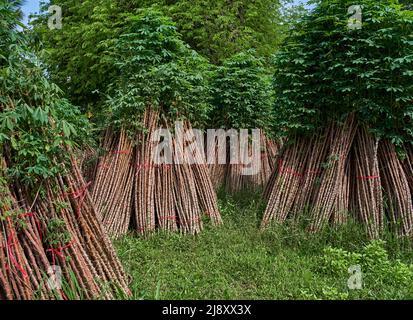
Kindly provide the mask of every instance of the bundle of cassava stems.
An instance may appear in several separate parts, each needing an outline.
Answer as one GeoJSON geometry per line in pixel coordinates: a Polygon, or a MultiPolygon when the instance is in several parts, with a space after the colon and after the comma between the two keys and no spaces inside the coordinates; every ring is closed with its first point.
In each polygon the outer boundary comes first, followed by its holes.
{"type": "Polygon", "coordinates": [[[407,146],[404,159],[399,157],[395,146],[388,141],[375,138],[366,127],[359,125],[354,115],[350,115],[343,124],[332,123],[324,130],[320,131],[309,137],[298,137],[287,142],[281,152],[265,193],[268,203],[262,222],[262,228],[266,228],[272,220],[282,224],[288,218],[302,218],[308,221],[308,230],[315,233],[329,223],[334,225],[346,223],[351,214],[363,223],[369,238],[379,238],[385,227],[389,226],[394,232],[401,236],[413,236],[413,214],[412,197],[413,191],[412,146],[407,146]]]}
{"type": "MultiPolygon", "coordinates": [[[[156,110],[149,108],[144,113],[142,121],[144,129],[136,133],[132,138],[124,129],[119,132],[107,130],[103,139],[102,146],[106,153],[99,159],[95,173],[92,196],[98,210],[99,216],[109,234],[113,237],[119,237],[132,230],[142,234],[148,234],[158,229],[166,231],[179,231],[183,233],[196,234],[203,229],[203,216],[207,216],[215,226],[222,223],[218,207],[216,194],[210,179],[207,167],[200,160],[191,165],[181,147],[177,142],[174,136],[170,142],[173,146],[174,154],[170,157],[173,163],[157,163],[154,158],[155,149],[154,138],[158,128],[169,129],[169,122],[156,110]],[[180,158],[184,161],[175,161],[180,158]]],[[[186,129],[191,129],[190,124],[185,122],[186,129]]],[[[200,156],[199,149],[194,156],[200,156]]]]}
{"type": "Polygon", "coordinates": [[[7,183],[5,177],[7,166],[7,157],[0,159],[0,262],[0,299],[25,299],[110,299],[121,294],[125,296],[130,294],[125,273],[110,241],[97,218],[95,209],[85,183],[75,161],[64,173],[43,182],[40,189],[34,191],[19,182],[7,183]]]}
{"type": "MultiPolygon", "coordinates": [[[[216,190],[223,186],[226,192],[233,194],[245,190],[255,190],[258,188],[265,188],[275,167],[276,159],[279,151],[282,145],[282,140],[273,140],[268,138],[265,133],[261,132],[260,143],[261,149],[259,162],[252,158],[253,152],[251,146],[248,146],[248,157],[252,159],[249,164],[235,163],[231,160],[231,151],[230,140],[227,140],[225,144],[220,144],[218,140],[216,141],[215,154],[216,159],[214,164],[209,165],[209,169],[212,182],[216,190]],[[226,154],[225,163],[220,163],[219,154],[226,154]],[[249,168],[253,174],[245,175],[245,168],[249,168]]],[[[210,150],[207,150],[207,155],[210,150]]]]}

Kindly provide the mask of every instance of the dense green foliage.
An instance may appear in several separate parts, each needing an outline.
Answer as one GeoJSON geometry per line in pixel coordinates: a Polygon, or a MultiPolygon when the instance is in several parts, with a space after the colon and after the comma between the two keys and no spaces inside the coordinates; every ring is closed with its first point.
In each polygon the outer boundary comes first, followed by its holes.
{"type": "Polygon", "coordinates": [[[36,34],[40,35],[45,49],[42,53],[48,65],[48,70],[53,81],[63,89],[72,102],[82,107],[86,111],[99,115],[106,90],[116,73],[114,63],[110,56],[113,46],[113,41],[121,34],[127,20],[131,13],[122,11],[117,5],[115,1],[107,0],[86,1],[68,0],[52,0],[43,5],[44,13],[34,21],[36,34]],[[49,30],[47,23],[49,15],[47,11],[48,4],[55,4],[62,7],[63,21],[63,29],[49,30]]]}
{"type": "Polygon", "coordinates": [[[118,252],[133,280],[131,287],[134,299],[311,299],[411,299],[413,295],[413,254],[410,241],[392,238],[391,233],[385,234],[386,243],[378,242],[370,243],[360,225],[354,222],[337,229],[327,229],[319,234],[308,234],[303,224],[290,223],[286,225],[276,226],[265,232],[257,232],[264,206],[259,194],[253,195],[244,193],[233,196],[220,195],[220,208],[225,224],[220,228],[209,227],[198,237],[188,237],[175,234],[158,234],[146,239],[130,235],[116,242],[118,252]],[[347,283],[350,276],[348,268],[356,264],[361,266],[363,286],[362,290],[349,290],[347,283]],[[326,249],[326,243],[332,246],[326,249]]]}
{"type": "Polygon", "coordinates": [[[411,10],[413,10],[413,2],[412,4],[411,0],[400,0],[400,3],[404,5],[406,9],[411,10]]]}
{"type": "MultiPolygon", "coordinates": [[[[391,259],[385,247],[385,242],[381,241],[373,241],[355,252],[350,252],[346,250],[336,248],[328,247],[324,249],[323,255],[320,260],[319,272],[340,279],[344,279],[349,276],[349,266],[359,266],[362,273],[361,281],[364,283],[364,288],[359,289],[357,297],[369,297],[369,292],[380,292],[385,296],[392,299],[402,299],[411,298],[413,293],[413,265],[406,264],[399,259],[391,259]]],[[[344,293],[342,297],[349,298],[349,294],[344,293]]]]}
{"type": "Polygon", "coordinates": [[[274,52],[282,39],[283,26],[280,25],[281,19],[279,10],[281,5],[279,0],[238,0],[234,1],[220,0],[200,0],[172,1],[164,0],[165,11],[176,22],[179,32],[183,34],[183,39],[193,48],[210,59],[214,63],[219,63],[239,52],[253,48],[262,56],[268,56],[274,52]]]}
{"type": "Polygon", "coordinates": [[[86,139],[88,135],[86,119],[81,116],[79,110],[63,99],[61,90],[46,78],[45,72],[37,58],[28,48],[28,39],[25,33],[17,31],[15,26],[20,24],[19,19],[18,7],[13,7],[8,1],[0,0],[0,21],[2,21],[2,33],[7,34],[1,38],[0,50],[0,149],[7,157],[11,165],[9,169],[12,178],[16,178],[25,183],[32,184],[37,184],[43,179],[62,171],[61,162],[66,154],[65,147],[72,146],[78,141],[86,139]]]}
{"type": "Polygon", "coordinates": [[[254,51],[248,51],[236,55],[224,61],[223,65],[217,68],[212,83],[214,109],[212,115],[212,123],[216,126],[224,128],[247,129],[261,128],[267,132],[271,128],[273,118],[271,85],[270,78],[266,75],[262,59],[257,58],[254,51]]]}
{"type": "Polygon", "coordinates": [[[219,63],[237,53],[254,47],[262,56],[268,56],[276,50],[282,37],[283,26],[279,23],[283,20],[279,13],[283,1],[277,0],[234,0],[230,1],[224,0],[134,0],[128,1],[118,0],[119,5],[123,7],[125,11],[144,7],[155,6],[175,22],[179,32],[183,35],[183,40],[199,53],[207,57],[214,63],[219,63]]]}
{"type": "Polygon", "coordinates": [[[130,18],[130,28],[115,41],[113,59],[119,74],[110,86],[110,97],[108,101],[115,125],[126,127],[139,127],[139,123],[144,110],[148,107],[159,109],[166,118],[174,120],[184,118],[191,120],[194,125],[201,125],[205,122],[209,108],[208,95],[207,73],[209,68],[208,62],[192,50],[183,42],[170,19],[165,17],[160,13],[149,8],[136,16],[130,18]]]}
{"type": "MultiPolygon", "coordinates": [[[[0,65],[3,69],[1,70],[4,72],[4,67],[8,62],[7,58],[10,54],[13,49],[16,48],[23,43],[23,39],[21,35],[13,30],[17,27],[21,27],[22,25],[20,21],[21,17],[21,11],[19,10],[22,1],[16,1],[4,1],[0,2],[0,17],[1,15],[0,24],[0,65]]],[[[4,77],[5,73],[2,73],[2,77],[4,77]]]]}
{"type": "MultiPolygon", "coordinates": [[[[314,11],[302,17],[303,9],[288,11],[287,25],[280,26],[280,0],[241,1],[213,0],[53,0],[47,2],[63,6],[63,30],[48,30],[46,13],[39,16],[31,33],[20,22],[19,1],[0,0],[0,154],[10,165],[5,178],[18,180],[29,186],[38,185],[44,180],[61,172],[70,154],[66,150],[87,139],[90,129],[88,121],[72,103],[78,104],[109,126],[126,128],[134,133],[141,128],[142,112],[149,107],[160,110],[163,120],[189,119],[196,127],[203,127],[209,121],[222,128],[262,128],[268,133],[274,132],[273,127],[291,129],[285,132],[309,132],[333,120],[341,120],[352,111],[378,135],[391,139],[396,144],[413,141],[413,12],[408,10],[411,1],[383,0],[359,0],[363,11],[362,29],[348,30],[348,8],[355,3],[348,0],[316,0],[314,11]],[[275,76],[272,85],[266,70],[266,57],[275,51],[287,28],[290,33],[281,50],[274,57],[275,76]],[[46,51],[37,50],[47,62],[46,68],[29,45],[37,34],[44,43],[46,51]],[[18,33],[16,26],[25,29],[18,33]]],[[[303,216],[304,221],[290,221],[264,232],[257,232],[265,205],[260,195],[220,195],[220,211],[225,222],[219,229],[206,224],[206,231],[195,237],[160,233],[145,239],[132,235],[117,241],[118,251],[134,280],[132,284],[133,298],[178,299],[413,299],[413,257],[411,241],[384,233],[385,242],[369,242],[361,225],[352,221],[338,229],[326,228],[319,234],[309,234],[305,227],[310,217],[303,216]],[[363,287],[360,291],[347,288],[348,268],[359,264],[363,273],[363,287]]],[[[60,219],[54,219],[48,224],[45,240],[53,246],[69,242],[60,219]]],[[[8,183],[1,172],[0,189],[8,183]]]]}
{"type": "Polygon", "coordinates": [[[282,37],[284,27],[279,24],[280,19],[279,9],[280,5],[278,0],[241,1],[205,0],[196,1],[146,0],[87,0],[83,1],[71,0],[50,0],[43,7],[43,12],[34,23],[36,34],[40,35],[46,49],[44,53],[52,79],[57,84],[65,91],[72,102],[95,114],[101,113],[101,106],[107,86],[111,83],[116,71],[110,53],[113,48],[113,41],[129,27],[130,17],[136,15],[139,9],[154,6],[165,15],[172,18],[186,43],[213,62],[217,63],[245,49],[256,48],[259,54],[268,56],[275,51],[282,37]],[[49,30],[47,26],[48,13],[47,8],[50,3],[62,6],[63,18],[63,28],[59,30],[49,30]]]}
{"type": "Polygon", "coordinates": [[[274,79],[277,100],[276,105],[279,125],[295,130],[309,130],[327,124],[329,119],[339,119],[352,112],[356,112],[360,120],[368,124],[376,133],[389,139],[396,144],[413,140],[413,66],[413,11],[403,11],[397,1],[391,0],[380,1],[362,0],[358,2],[362,7],[362,29],[348,29],[349,17],[347,12],[353,2],[345,0],[318,1],[313,11],[295,26],[280,52],[275,58],[276,73],[274,79]]]}

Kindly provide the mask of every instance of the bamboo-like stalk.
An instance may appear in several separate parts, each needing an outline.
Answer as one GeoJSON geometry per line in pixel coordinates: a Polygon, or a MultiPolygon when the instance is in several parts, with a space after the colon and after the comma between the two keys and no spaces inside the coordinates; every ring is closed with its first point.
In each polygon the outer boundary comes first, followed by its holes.
{"type": "Polygon", "coordinates": [[[264,213],[261,229],[266,228],[273,219],[280,224],[285,221],[290,213],[301,184],[307,153],[305,149],[308,145],[305,140],[302,140],[285,147],[279,159],[277,167],[273,174],[274,176],[274,182],[270,184],[272,188],[269,194],[269,198],[267,207],[264,213]]]}
{"type": "Polygon", "coordinates": [[[339,189],[340,191],[337,196],[335,209],[333,212],[331,219],[332,224],[338,226],[346,224],[348,221],[351,206],[350,205],[351,201],[350,200],[351,196],[350,194],[351,190],[350,167],[350,162],[348,162],[346,166],[345,172],[341,179],[339,189]]]}
{"type": "Polygon", "coordinates": [[[214,144],[214,148],[210,150],[208,147],[206,151],[207,153],[207,159],[215,158],[215,163],[208,166],[211,181],[213,185],[215,190],[219,190],[225,183],[227,172],[227,164],[226,164],[229,160],[228,153],[224,163],[219,163],[219,155],[224,154],[227,147],[227,143],[221,144],[217,144],[217,139],[215,139],[214,144]],[[208,154],[208,152],[213,152],[213,154],[208,154]]]}
{"type": "Polygon", "coordinates": [[[403,162],[403,165],[406,176],[410,189],[410,191],[413,199],[413,148],[411,145],[406,147],[406,157],[403,162]]]}
{"type": "MultiPolygon", "coordinates": [[[[216,146],[214,155],[217,162],[209,167],[211,179],[216,190],[221,186],[225,184],[225,190],[229,193],[233,194],[245,190],[255,190],[258,188],[266,188],[267,184],[271,179],[272,173],[275,167],[278,154],[281,147],[281,142],[276,142],[270,139],[261,131],[260,138],[261,152],[259,161],[257,162],[254,158],[251,164],[247,165],[243,164],[230,163],[230,159],[229,152],[230,152],[229,141],[226,142],[227,155],[226,164],[218,164],[218,152],[223,152],[222,145],[216,146]],[[252,175],[245,175],[244,171],[247,167],[257,173],[252,175]]],[[[248,156],[252,156],[252,150],[250,145],[248,148],[248,156]]]]}
{"type": "Polygon", "coordinates": [[[145,111],[143,124],[146,129],[146,131],[139,134],[137,140],[137,144],[135,160],[136,172],[135,178],[134,201],[134,215],[136,222],[136,228],[138,232],[143,234],[153,232],[156,228],[155,199],[155,171],[152,157],[153,153],[153,147],[151,140],[154,132],[158,124],[159,115],[157,111],[156,111],[149,108],[145,111]]]}
{"type": "Polygon", "coordinates": [[[130,221],[130,211],[132,200],[132,191],[134,175],[135,170],[132,165],[133,151],[133,143],[122,130],[119,134],[114,134],[111,130],[107,130],[102,146],[108,151],[100,160],[96,170],[96,177],[93,189],[92,196],[93,201],[97,209],[98,215],[110,236],[118,237],[127,233],[130,221]]]}
{"type": "MultiPolygon", "coordinates": [[[[197,195],[199,202],[200,208],[204,214],[210,218],[212,222],[215,226],[222,224],[222,219],[219,212],[218,205],[218,201],[216,193],[212,182],[210,178],[210,173],[208,169],[207,163],[207,159],[203,158],[204,152],[201,146],[195,145],[195,149],[193,153],[195,163],[191,165],[191,168],[193,175],[195,183],[197,195]]],[[[189,122],[185,122],[185,130],[193,130],[189,122]]]]}
{"type": "Polygon", "coordinates": [[[307,208],[310,208],[310,222],[309,231],[316,232],[320,230],[328,223],[339,225],[346,223],[350,214],[354,214],[365,227],[369,237],[373,239],[380,237],[385,226],[385,212],[400,236],[413,236],[413,230],[413,177],[413,152],[410,146],[406,148],[407,157],[403,161],[398,158],[394,145],[387,141],[380,141],[369,134],[367,128],[358,126],[355,116],[350,114],[343,125],[333,124],[327,129],[325,134],[315,135],[311,138],[301,137],[296,141],[290,140],[284,147],[279,159],[279,165],[274,171],[265,190],[264,196],[268,201],[262,224],[263,229],[273,220],[282,223],[291,215],[296,217],[307,208]]]}
{"type": "Polygon", "coordinates": [[[327,163],[321,177],[320,187],[310,214],[311,218],[311,223],[308,229],[312,232],[317,232],[330,220],[333,214],[336,209],[337,199],[346,169],[346,165],[357,128],[357,124],[354,115],[350,115],[342,126],[338,126],[333,125],[329,135],[331,138],[329,155],[327,163]]]}
{"type": "Polygon", "coordinates": [[[382,141],[379,146],[379,161],[383,187],[386,197],[386,211],[393,225],[397,228],[399,235],[404,236],[413,236],[413,212],[412,195],[410,190],[408,177],[405,172],[401,161],[398,157],[395,147],[388,141],[382,141]]]}
{"type": "Polygon", "coordinates": [[[176,232],[178,229],[178,222],[175,205],[174,198],[174,193],[172,192],[173,186],[173,176],[172,165],[165,164],[155,167],[155,183],[156,187],[155,194],[157,195],[155,198],[155,209],[157,216],[158,225],[161,230],[172,232],[176,232]]]}
{"type": "Polygon", "coordinates": [[[328,133],[318,133],[306,140],[307,148],[304,150],[307,152],[306,159],[306,165],[305,170],[302,174],[302,178],[303,180],[300,189],[300,191],[295,199],[293,209],[292,207],[292,212],[296,218],[297,218],[313,204],[313,200],[319,189],[320,178],[323,171],[322,165],[327,156],[328,146],[326,142],[327,137],[324,135],[328,133]]]}
{"type": "MultiPolygon", "coordinates": [[[[59,292],[52,293],[46,286],[47,275],[50,265],[43,247],[41,239],[44,224],[36,212],[32,212],[22,203],[18,203],[15,196],[10,188],[6,185],[2,185],[0,192],[2,206],[0,208],[0,298],[9,300],[18,299],[48,299],[61,298],[59,292]]],[[[0,159],[0,178],[6,168],[5,159],[0,159]]]]}
{"type": "MultiPolygon", "coordinates": [[[[65,292],[70,294],[70,298],[79,299],[83,298],[90,299],[104,298],[111,299],[119,292],[130,293],[126,280],[126,276],[111,243],[99,221],[92,201],[87,189],[88,184],[84,181],[76,162],[72,158],[72,162],[67,172],[63,172],[54,179],[50,179],[44,182],[44,193],[33,198],[31,192],[20,186],[17,182],[15,187],[19,200],[19,205],[16,200],[11,201],[12,207],[2,207],[0,224],[2,231],[0,237],[0,242],[6,245],[6,251],[0,250],[2,264],[0,268],[0,280],[4,290],[0,295],[8,299],[67,299],[65,292]],[[68,242],[62,244],[63,238],[58,237],[60,243],[51,242],[49,224],[57,219],[62,223],[60,232],[67,234],[68,242]],[[62,269],[62,284],[69,287],[58,288],[50,288],[48,284],[57,267],[62,269]],[[7,212],[17,212],[14,218],[24,219],[24,227],[20,227],[11,217],[7,217],[7,212]]],[[[9,190],[6,198],[16,199],[9,190]]]]}
{"type": "MultiPolygon", "coordinates": [[[[154,158],[158,146],[155,145],[159,126],[168,129],[169,125],[160,112],[151,108],[147,108],[142,117],[143,130],[137,134],[133,145],[125,133],[121,132],[119,137],[112,132],[108,131],[103,142],[109,153],[101,159],[93,189],[93,199],[96,203],[101,218],[110,235],[118,237],[133,229],[140,234],[146,235],[158,229],[193,234],[199,233],[202,229],[202,215],[207,216],[215,226],[223,223],[218,209],[217,198],[205,162],[198,158],[195,164],[190,164],[184,151],[185,146],[177,142],[175,136],[170,143],[173,150],[174,159],[182,159],[183,163],[178,162],[168,163],[157,163],[154,158]]],[[[191,130],[191,125],[187,122],[182,130],[191,130]]],[[[205,152],[200,149],[196,153],[198,157],[205,152]]]]}
{"type": "Polygon", "coordinates": [[[355,141],[354,151],[355,167],[355,187],[354,192],[355,202],[355,206],[354,210],[359,216],[366,228],[367,233],[371,239],[379,238],[383,230],[384,216],[383,203],[383,199],[381,187],[381,181],[378,162],[378,150],[379,140],[374,138],[368,133],[366,128],[359,128],[355,141]]]}

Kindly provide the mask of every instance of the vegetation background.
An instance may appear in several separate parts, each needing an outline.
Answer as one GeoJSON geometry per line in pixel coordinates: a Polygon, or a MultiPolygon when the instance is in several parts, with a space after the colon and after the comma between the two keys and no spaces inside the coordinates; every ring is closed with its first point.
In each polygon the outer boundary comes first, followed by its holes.
{"type": "MultiPolygon", "coordinates": [[[[132,234],[116,242],[118,252],[133,279],[133,298],[156,299],[407,299],[413,298],[413,254],[411,243],[387,233],[382,241],[371,242],[365,237],[363,229],[353,220],[341,229],[329,229],[318,235],[308,235],[301,223],[276,226],[263,234],[257,231],[265,205],[259,193],[247,193],[231,196],[220,191],[220,207],[225,223],[223,227],[216,229],[208,226],[207,230],[198,237],[160,234],[144,239],[132,234]],[[347,283],[349,276],[348,267],[352,265],[361,265],[364,273],[362,290],[349,290],[347,283]]],[[[51,0],[64,8],[64,29],[59,33],[48,30],[45,23],[46,15],[42,13],[34,24],[33,31],[42,46],[33,45],[39,55],[47,62],[50,79],[63,90],[55,90],[55,99],[64,99],[62,106],[76,105],[98,126],[102,124],[102,116],[113,79],[121,79],[112,54],[117,41],[138,9],[150,5],[173,21],[181,40],[205,59],[198,66],[215,75],[226,74],[234,64],[250,61],[255,68],[266,68],[262,75],[263,85],[268,85],[268,77],[274,73],[273,53],[280,52],[296,63],[300,54],[307,54],[296,70],[305,72],[305,63],[313,59],[312,51],[305,52],[282,50],[286,37],[301,18],[304,10],[302,6],[285,7],[285,2],[268,0],[252,1],[175,1],[161,0],[155,1],[135,0],[131,1],[87,0],[81,5],[75,0],[51,0]],[[252,58],[244,59],[238,53],[255,48],[252,58]]],[[[261,102],[258,125],[271,128],[272,103],[261,102]]],[[[214,86],[221,99],[234,78],[221,76],[214,86]]],[[[85,128],[84,117],[68,108],[64,108],[65,116],[81,119],[78,128],[85,128]]],[[[247,122],[248,110],[235,118],[234,123],[241,127],[247,122]]],[[[316,49],[317,38],[313,33],[317,25],[311,30],[297,30],[303,34],[313,34],[311,48],[316,49]]],[[[292,103],[287,95],[274,97],[265,96],[260,99],[283,99],[285,106],[292,103]]],[[[63,131],[86,135],[62,122],[63,131]]],[[[292,82],[278,83],[280,91],[292,86],[292,82]]],[[[313,114],[313,110],[304,109],[298,104],[295,111],[313,114]]],[[[343,87],[335,83],[337,102],[342,98],[338,93],[343,87]]],[[[403,32],[389,33],[383,37],[403,36],[403,32]]],[[[412,89],[407,79],[401,86],[412,89]]],[[[389,132],[395,140],[405,138],[389,132]]],[[[28,1],[27,13],[35,2],[28,1]]],[[[406,8],[411,8],[410,0],[405,1],[406,8]]],[[[331,48],[327,42],[324,48],[328,52],[331,48]]],[[[307,93],[314,94],[309,84],[307,93]]],[[[40,113],[37,120],[40,126],[42,122],[40,113]]],[[[328,67],[318,75],[323,77],[328,67]]],[[[17,174],[25,175],[24,168],[17,174]]],[[[282,71],[279,63],[276,72],[282,71]]],[[[223,99],[218,105],[226,105],[223,99]]],[[[41,170],[47,171],[47,164],[41,170]]]]}

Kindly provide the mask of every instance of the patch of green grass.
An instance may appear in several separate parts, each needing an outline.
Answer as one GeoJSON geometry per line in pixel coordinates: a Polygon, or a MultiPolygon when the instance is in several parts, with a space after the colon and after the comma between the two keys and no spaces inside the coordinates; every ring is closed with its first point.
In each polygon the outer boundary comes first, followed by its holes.
{"type": "Polygon", "coordinates": [[[408,299],[413,297],[413,270],[410,265],[413,260],[411,242],[392,237],[389,233],[385,235],[386,242],[369,242],[361,226],[352,222],[340,228],[327,228],[319,234],[310,234],[305,231],[305,220],[298,223],[290,222],[284,225],[275,225],[263,232],[258,229],[265,206],[259,194],[244,193],[232,196],[221,193],[219,203],[224,222],[223,226],[215,228],[207,224],[205,230],[199,236],[159,233],[146,239],[131,234],[115,242],[120,257],[133,280],[131,284],[134,299],[336,299],[408,299]],[[363,288],[359,290],[349,290],[347,283],[350,276],[347,269],[355,264],[360,265],[363,272],[363,288]]]}

